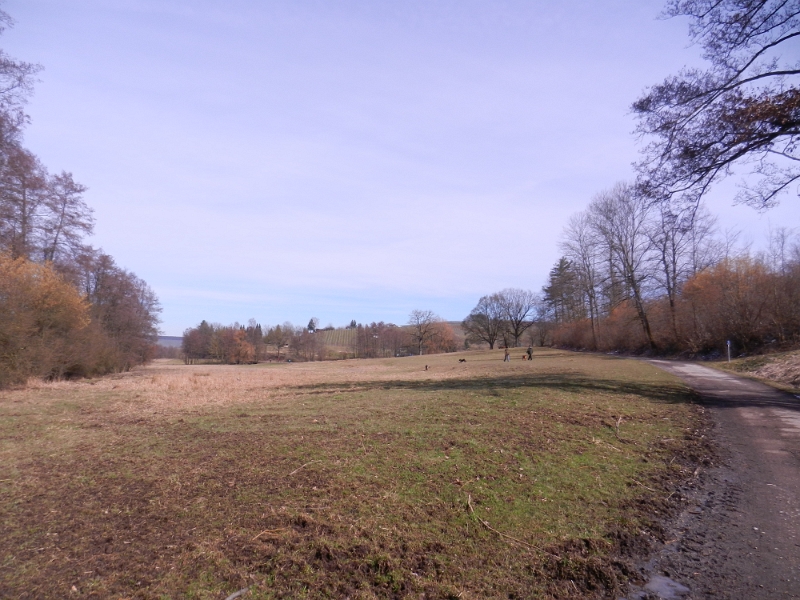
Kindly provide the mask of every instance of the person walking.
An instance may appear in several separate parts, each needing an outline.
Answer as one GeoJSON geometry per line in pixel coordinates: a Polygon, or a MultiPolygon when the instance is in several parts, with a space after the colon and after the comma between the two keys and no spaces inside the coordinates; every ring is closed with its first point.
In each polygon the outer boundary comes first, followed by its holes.
{"type": "Polygon", "coordinates": [[[505,349],[504,362],[510,362],[510,352],[507,346],[505,349]]]}
{"type": "Polygon", "coordinates": [[[527,352],[529,362],[531,359],[532,361],[532,346],[529,345],[526,352],[527,352]]]}

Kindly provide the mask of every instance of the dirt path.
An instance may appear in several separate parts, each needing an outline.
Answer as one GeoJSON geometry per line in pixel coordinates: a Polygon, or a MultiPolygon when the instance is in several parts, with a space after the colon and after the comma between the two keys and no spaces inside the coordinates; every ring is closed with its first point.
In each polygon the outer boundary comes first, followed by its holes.
{"type": "Polygon", "coordinates": [[[721,449],[721,463],[699,474],[696,484],[682,490],[687,506],[669,533],[669,542],[644,568],[648,583],[643,590],[634,590],[627,598],[688,598],[773,599],[800,598],[800,399],[762,384],[692,363],[652,360],[653,364],[681,378],[700,394],[713,419],[715,441],[721,449]]]}

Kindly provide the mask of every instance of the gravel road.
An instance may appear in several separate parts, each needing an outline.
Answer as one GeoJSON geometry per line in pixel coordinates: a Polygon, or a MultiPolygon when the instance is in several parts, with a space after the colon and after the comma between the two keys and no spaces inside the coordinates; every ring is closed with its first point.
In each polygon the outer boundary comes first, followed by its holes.
{"type": "Polygon", "coordinates": [[[720,463],[700,473],[694,483],[681,490],[688,506],[671,525],[667,544],[641,569],[648,584],[630,591],[627,599],[773,599],[800,598],[800,399],[757,382],[692,363],[652,360],[652,364],[678,376],[699,393],[714,422],[712,434],[720,452],[720,463]]]}

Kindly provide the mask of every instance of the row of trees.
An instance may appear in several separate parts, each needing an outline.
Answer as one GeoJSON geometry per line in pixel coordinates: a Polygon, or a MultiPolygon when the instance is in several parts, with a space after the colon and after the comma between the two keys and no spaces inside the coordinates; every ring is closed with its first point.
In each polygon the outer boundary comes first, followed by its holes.
{"type": "Polygon", "coordinates": [[[589,317],[593,347],[598,345],[599,320],[623,302],[630,304],[635,311],[648,346],[655,350],[656,344],[646,305],[647,300],[663,294],[669,303],[672,336],[677,337],[677,298],[679,290],[688,277],[701,271],[727,250],[714,237],[714,219],[702,210],[688,210],[678,213],[672,211],[669,204],[652,202],[633,185],[618,184],[612,190],[596,195],[587,210],[572,217],[564,233],[563,256],[550,272],[549,282],[543,291],[557,323],[589,317]]]}
{"type": "Polygon", "coordinates": [[[359,358],[373,358],[397,356],[405,353],[406,349],[412,343],[406,329],[391,323],[382,322],[367,324],[356,324],[352,323],[347,327],[355,332],[351,344],[353,356],[359,358]]]}
{"type": "Polygon", "coordinates": [[[195,328],[187,329],[184,333],[182,344],[182,349],[186,363],[190,364],[200,359],[209,359],[228,364],[238,364],[258,362],[264,354],[265,342],[261,326],[252,319],[247,326],[236,324],[229,326],[224,326],[217,324],[210,324],[204,320],[195,328]]]}
{"type": "Polygon", "coordinates": [[[551,271],[543,294],[553,322],[562,326],[555,335],[556,343],[598,349],[622,348],[632,350],[705,352],[715,349],[731,339],[743,350],[774,341],[783,345],[794,342],[800,334],[800,246],[792,241],[792,231],[784,229],[773,230],[769,253],[754,257],[746,250],[736,250],[731,235],[723,239],[716,234],[715,219],[701,208],[672,212],[669,204],[652,202],[634,186],[621,184],[595,197],[586,210],[570,218],[561,247],[564,254],[551,271]]]}
{"type": "Polygon", "coordinates": [[[492,350],[501,341],[504,347],[519,346],[524,333],[535,324],[539,324],[538,330],[542,331],[541,325],[544,320],[545,312],[541,296],[530,291],[516,288],[510,288],[481,297],[478,303],[462,323],[462,327],[467,335],[467,341],[475,343],[487,343],[492,350]]]}
{"type": "MultiPolygon", "coordinates": [[[[93,212],[82,197],[86,189],[65,171],[52,176],[38,158],[23,145],[23,130],[29,120],[23,108],[33,88],[34,78],[40,67],[12,59],[0,50],[0,291],[0,386],[23,382],[30,377],[67,377],[91,375],[124,370],[149,359],[155,348],[159,307],[156,296],[143,280],[116,265],[112,257],[86,244],[84,239],[93,232],[93,212]]],[[[11,18],[0,10],[0,31],[11,24],[11,18]]]]}
{"type": "Polygon", "coordinates": [[[368,358],[399,356],[420,353],[430,354],[456,351],[458,347],[452,327],[432,312],[415,310],[411,314],[408,325],[404,326],[381,322],[367,325],[352,322],[344,329],[348,332],[346,348],[329,344],[327,333],[335,331],[333,327],[318,328],[318,319],[311,319],[307,327],[297,327],[290,323],[264,328],[252,318],[246,326],[237,323],[227,326],[202,322],[196,327],[187,329],[183,334],[182,351],[186,364],[201,360],[233,364],[256,363],[264,359],[277,360],[288,358],[307,361],[332,359],[345,357],[368,358]]]}

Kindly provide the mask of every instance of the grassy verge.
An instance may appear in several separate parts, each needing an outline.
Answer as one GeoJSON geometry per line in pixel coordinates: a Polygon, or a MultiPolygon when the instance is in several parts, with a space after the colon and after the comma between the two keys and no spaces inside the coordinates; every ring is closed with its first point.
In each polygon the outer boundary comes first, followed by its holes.
{"type": "Polygon", "coordinates": [[[758,380],[780,390],[795,394],[800,394],[800,351],[790,351],[735,359],[730,362],[718,362],[711,365],[720,369],[758,380]]]}
{"type": "Polygon", "coordinates": [[[248,586],[251,598],[373,598],[604,597],[618,590],[627,568],[625,557],[641,551],[658,532],[657,517],[670,509],[670,491],[705,451],[696,438],[702,419],[687,390],[674,378],[642,362],[542,350],[530,361],[502,362],[502,351],[367,361],[243,367],[157,365],[123,377],[80,383],[42,384],[0,395],[0,596],[22,598],[58,597],[219,598],[248,586]]]}

